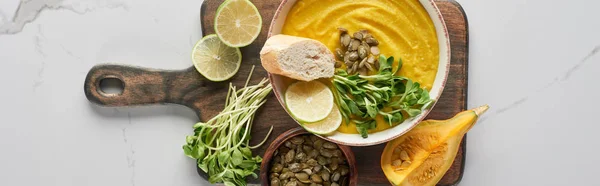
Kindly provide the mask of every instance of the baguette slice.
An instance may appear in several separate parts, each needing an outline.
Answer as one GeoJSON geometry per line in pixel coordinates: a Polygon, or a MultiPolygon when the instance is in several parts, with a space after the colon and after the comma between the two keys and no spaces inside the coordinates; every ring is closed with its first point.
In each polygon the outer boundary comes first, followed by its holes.
{"type": "Polygon", "coordinates": [[[323,44],[316,40],[305,38],[286,35],[274,35],[267,40],[260,53],[262,66],[270,73],[286,76],[295,79],[305,81],[309,81],[321,78],[328,78],[334,75],[335,58],[332,52],[323,44]]]}

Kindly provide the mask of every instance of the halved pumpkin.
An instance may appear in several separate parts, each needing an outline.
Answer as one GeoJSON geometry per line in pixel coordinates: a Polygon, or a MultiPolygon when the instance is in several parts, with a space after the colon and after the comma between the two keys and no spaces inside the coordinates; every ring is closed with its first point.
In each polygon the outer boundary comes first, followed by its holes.
{"type": "Polygon", "coordinates": [[[432,186],[438,183],[443,176],[453,163],[463,136],[476,122],[479,115],[484,113],[489,107],[486,105],[474,109],[461,112],[452,118],[447,120],[427,120],[420,123],[412,130],[398,138],[388,142],[382,154],[381,161],[381,167],[387,178],[393,185],[412,186],[432,186]]]}

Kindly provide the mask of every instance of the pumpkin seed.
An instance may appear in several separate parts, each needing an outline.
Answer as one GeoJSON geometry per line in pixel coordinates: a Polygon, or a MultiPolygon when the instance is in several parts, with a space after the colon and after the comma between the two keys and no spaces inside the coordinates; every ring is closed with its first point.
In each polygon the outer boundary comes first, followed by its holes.
{"type": "Polygon", "coordinates": [[[297,137],[293,137],[291,140],[292,143],[298,145],[303,143],[304,142],[304,138],[299,136],[295,136],[297,137]]]}
{"type": "Polygon", "coordinates": [[[375,55],[379,55],[380,53],[380,51],[378,47],[377,46],[373,46],[370,48],[371,54],[375,55]]]}
{"type": "Polygon", "coordinates": [[[292,181],[288,182],[285,186],[298,186],[298,185],[297,181],[292,181]]]}
{"type": "Polygon", "coordinates": [[[276,178],[274,180],[272,177],[270,184],[270,186],[280,186],[280,180],[276,178]]]}
{"type": "Polygon", "coordinates": [[[342,157],[342,151],[338,149],[337,149],[333,151],[333,156],[336,157],[342,157]]]}
{"type": "Polygon", "coordinates": [[[319,151],[316,149],[314,149],[310,151],[308,155],[308,158],[313,158],[311,159],[317,158],[318,154],[319,156],[319,151]]]}
{"type": "Polygon", "coordinates": [[[323,142],[323,147],[329,149],[336,149],[338,148],[336,144],[329,142],[325,142],[324,144],[323,142]]]}
{"type": "Polygon", "coordinates": [[[327,182],[323,182],[323,185],[326,186],[331,186],[331,182],[325,181],[327,182]]]}
{"type": "Polygon", "coordinates": [[[307,154],[303,153],[305,152],[301,152],[297,154],[296,155],[296,160],[305,160],[307,158],[307,154]]]}
{"type": "Polygon", "coordinates": [[[331,178],[331,180],[335,182],[339,181],[339,180],[341,176],[342,175],[338,172],[337,172],[333,174],[331,178]]]}
{"type": "Polygon", "coordinates": [[[340,62],[335,62],[334,67],[336,68],[340,68],[342,65],[342,63],[340,62]]]}
{"type": "Polygon", "coordinates": [[[401,165],[400,164],[400,168],[405,169],[409,167],[411,163],[411,161],[403,161],[401,165]]]}
{"type": "Polygon", "coordinates": [[[349,50],[351,51],[355,51],[358,50],[358,46],[359,47],[361,43],[360,40],[358,40],[354,39],[354,41],[353,39],[350,45],[352,46],[349,46],[349,50]]]}
{"type": "Polygon", "coordinates": [[[320,178],[321,177],[323,181],[329,181],[330,179],[330,174],[328,172],[324,171],[323,170],[320,174],[320,178]]]}
{"type": "Polygon", "coordinates": [[[313,144],[313,147],[316,149],[320,149],[322,147],[324,140],[320,139],[316,139],[313,144]]]}
{"type": "Polygon", "coordinates": [[[334,157],[330,158],[330,161],[331,159],[330,164],[336,163],[340,163],[342,161],[340,159],[336,157],[334,157]]]}
{"type": "Polygon", "coordinates": [[[292,162],[294,159],[295,154],[295,150],[290,150],[285,156],[285,162],[288,163],[292,162]]]}
{"type": "Polygon", "coordinates": [[[348,59],[351,61],[355,61],[357,60],[359,56],[357,52],[355,51],[353,52],[351,52],[348,59]]]}
{"type": "Polygon", "coordinates": [[[366,47],[364,48],[367,49],[367,52],[368,50],[370,47],[371,46],[367,44],[366,41],[362,41],[361,46],[362,46],[366,47]]]}
{"type": "Polygon", "coordinates": [[[367,58],[364,58],[359,64],[359,68],[363,69],[367,60],[367,58]]]}
{"type": "Polygon", "coordinates": [[[375,60],[375,57],[371,55],[370,57],[369,55],[367,62],[371,64],[374,64],[375,60]]]}
{"type": "Polygon", "coordinates": [[[286,173],[280,175],[279,178],[281,180],[286,180],[291,177],[294,176],[294,173],[290,172],[286,172],[286,173]]]}
{"type": "Polygon", "coordinates": [[[331,170],[335,170],[334,171],[338,169],[339,165],[337,162],[332,162],[330,165],[331,170]]]}
{"type": "Polygon", "coordinates": [[[343,33],[347,33],[348,31],[348,30],[342,27],[338,27],[337,29],[343,34],[343,33]]]}
{"type": "Polygon", "coordinates": [[[289,165],[289,167],[290,171],[295,173],[301,171],[302,169],[300,164],[298,163],[293,163],[289,165]]]}
{"type": "Polygon", "coordinates": [[[369,33],[365,33],[367,34],[363,34],[363,39],[366,40],[368,38],[372,38],[373,36],[369,33]]]}
{"type": "Polygon", "coordinates": [[[349,74],[353,74],[354,72],[352,68],[353,67],[348,67],[347,73],[349,74]]]}
{"type": "Polygon", "coordinates": [[[279,174],[277,173],[271,173],[270,176],[270,178],[278,178],[279,176],[279,174]]]}
{"type": "Polygon", "coordinates": [[[365,40],[370,46],[377,46],[379,44],[378,40],[372,37],[368,38],[365,40]]]}
{"type": "Polygon", "coordinates": [[[292,148],[292,143],[289,141],[287,141],[284,143],[285,147],[290,148],[292,148]]]}
{"type": "Polygon", "coordinates": [[[368,52],[367,48],[364,48],[366,47],[362,45],[358,47],[358,55],[360,59],[366,58],[368,54],[368,52]]]}
{"type": "Polygon", "coordinates": [[[397,159],[392,162],[392,166],[400,166],[402,164],[402,160],[398,159],[397,159]]]}
{"type": "Polygon", "coordinates": [[[308,168],[312,166],[310,166],[306,163],[301,163],[300,165],[301,169],[307,169],[308,168]]]}
{"type": "Polygon", "coordinates": [[[323,179],[321,178],[322,177],[316,174],[314,174],[310,176],[312,182],[317,183],[322,183],[323,181],[323,179]]]}
{"type": "Polygon", "coordinates": [[[405,161],[409,161],[410,159],[410,157],[409,157],[407,152],[403,150],[404,151],[401,151],[400,155],[400,159],[405,161]]]}
{"type": "Polygon", "coordinates": [[[341,176],[346,176],[349,172],[349,167],[342,165],[340,165],[340,172],[341,176]]]}
{"type": "Polygon", "coordinates": [[[363,33],[359,32],[355,32],[353,35],[355,39],[362,40],[363,38],[363,33]]]}
{"type": "Polygon", "coordinates": [[[365,63],[365,65],[367,68],[368,69],[372,71],[376,71],[372,66],[371,64],[367,63],[365,63]]]}
{"type": "Polygon", "coordinates": [[[338,169],[340,165],[340,164],[337,163],[339,162],[331,162],[331,165],[328,166],[332,169],[330,170],[334,170],[334,171],[338,169]]]}
{"type": "Polygon", "coordinates": [[[318,164],[322,165],[326,165],[327,163],[327,159],[326,158],[322,156],[318,156],[317,158],[318,164]]]}
{"type": "Polygon", "coordinates": [[[308,153],[309,152],[313,149],[313,147],[308,145],[303,145],[303,148],[304,152],[308,153]]]}
{"type": "Polygon", "coordinates": [[[320,155],[325,157],[330,158],[333,156],[333,152],[328,149],[321,149],[320,151],[320,155]]]}
{"type": "Polygon", "coordinates": [[[309,176],[307,173],[296,173],[295,176],[298,180],[299,181],[303,183],[310,183],[309,176]]]}
{"type": "Polygon", "coordinates": [[[352,72],[357,72],[359,64],[360,63],[354,63],[352,67],[352,72]]]}
{"type": "Polygon", "coordinates": [[[306,184],[299,181],[297,181],[297,186],[308,186],[306,184]]]}
{"type": "Polygon", "coordinates": [[[352,38],[347,33],[343,33],[340,37],[340,42],[341,46],[346,47],[344,48],[348,48],[352,40],[352,38]]]}
{"type": "Polygon", "coordinates": [[[336,182],[333,182],[333,184],[332,182],[330,186],[339,186],[336,182]]]}
{"type": "Polygon", "coordinates": [[[310,166],[314,167],[314,166],[318,165],[318,164],[317,160],[310,158],[312,159],[309,159],[306,163],[310,166]]]}
{"type": "Polygon", "coordinates": [[[316,164],[313,168],[314,172],[318,172],[322,169],[322,165],[317,164],[317,166],[316,164]]]}
{"type": "Polygon", "coordinates": [[[336,47],[335,53],[337,58],[341,60],[345,59],[344,58],[344,54],[342,50],[343,49],[337,48],[336,47]]]}
{"type": "Polygon", "coordinates": [[[297,154],[301,152],[302,152],[302,145],[300,144],[301,145],[296,145],[295,151],[296,153],[297,154]]]}
{"type": "Polygon", "coordinates": [[[283,165],[279,163],[275,163],[277,164],[274,164],[271,170],[271,172],[279,173],[283,169],[283,165]]]}
{"type": "Polygon", "coordinates": [[[309,175],[312,175],[313,171],[312,173],[312,170],[307,168],[308,169],[303,169],[302,171],[309,175]]]}

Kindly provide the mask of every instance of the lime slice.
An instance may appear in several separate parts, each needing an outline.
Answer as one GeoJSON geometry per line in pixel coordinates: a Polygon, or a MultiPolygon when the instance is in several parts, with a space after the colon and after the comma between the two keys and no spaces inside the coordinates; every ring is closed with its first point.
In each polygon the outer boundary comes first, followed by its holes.
{"type": "Polygon", "coordinates": [[[318,81],[307,81],[309,82],[299,81],[289,86],[285,93],[285,97],[286,105],[292,116],[296,119],[302,122],[316,122],[325,119],[329,114],[334,106],[333,95],[330,89],[324,84],[318,81]]]}
{"type": "Polygon", "coordinates": [[[242,56],[240,50],[237,48],[230,47],[224,44],[215,34],[211,34],[204,37],[199,41],[195,45],[192,52],[192,60],[198,72],[211,81],[223,81],[228,79],[237,73],[241,63],[241,58],[242,56]]]}
{"type": "Polygon", "coordinates": [[[226,45],[233,47],[243,47],[252,43],[258,36],[261,30],[262,24],[262,18],[256,7],[248,0],[227,0],[221,4],[217,10],[215,18],[215,32],[226,45]]]}
{"type": "Polygon", "coordinates": [[[306,130],[312,133],[316,134],[325,135],[330,134],[336,131],[341,124],[342,122],[342,116],[337,106],[334,106],[328,116],[324,119],[323,120],[312,123],[304,123],[303,126],[306,130]]]}

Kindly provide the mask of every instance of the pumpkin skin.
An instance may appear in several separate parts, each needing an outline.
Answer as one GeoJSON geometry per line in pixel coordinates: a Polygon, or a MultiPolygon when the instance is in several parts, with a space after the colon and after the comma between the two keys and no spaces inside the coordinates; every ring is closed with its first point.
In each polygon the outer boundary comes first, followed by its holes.
{"type": "Polygon", "coordinates": [[[427,120],[422,122],[409,132],[387,143],[381,157],[381,168],[391,184],[405,186],[433,186],[438,183],[452,164],[456,156],[460,144],[463,137],[472,127],[476,122],[480,115],[484,113],[489,107],[487,105],[473,109],[461,112],[447,120],[427,120]]]}

